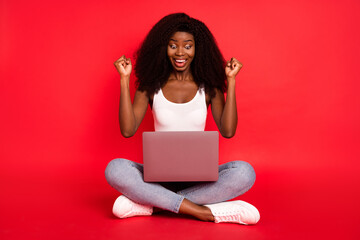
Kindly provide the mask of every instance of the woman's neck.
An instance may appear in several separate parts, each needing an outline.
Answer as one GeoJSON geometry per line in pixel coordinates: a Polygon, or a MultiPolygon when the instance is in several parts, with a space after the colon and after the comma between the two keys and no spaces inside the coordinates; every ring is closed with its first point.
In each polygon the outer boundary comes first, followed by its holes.
{"type": "Polygon", "coordinates": [[[169,79],[181,81],[193,81],[193,77],[190,71],[186,71],[180,72],[175,71],[170,74],[169,79]]]}

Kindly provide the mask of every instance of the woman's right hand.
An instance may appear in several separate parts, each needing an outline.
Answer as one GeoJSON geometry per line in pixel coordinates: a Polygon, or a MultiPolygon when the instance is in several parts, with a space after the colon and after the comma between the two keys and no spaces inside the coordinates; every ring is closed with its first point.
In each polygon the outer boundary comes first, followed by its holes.
{"type": "Polygon", "coordinates": [[[122,55],[119,59],[114,62],[114,64],[122,79],[123,78],[129,78],[131,73],[132,69],[131,59],[130,58],[126,58],[125,55],[122,55]]]}

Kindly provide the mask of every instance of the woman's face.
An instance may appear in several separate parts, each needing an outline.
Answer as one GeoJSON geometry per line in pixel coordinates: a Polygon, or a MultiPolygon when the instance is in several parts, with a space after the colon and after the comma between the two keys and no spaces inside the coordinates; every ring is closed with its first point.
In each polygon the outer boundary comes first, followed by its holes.
{"type": "Polygon", "coordinates": [[[189,33],[185,32],[175,32],[170,38],[170,39],[167,50],[167,54],[171,63],[173,67],[176,71],[183,71],[188,70],[190,69],[190,65],[195,55],[195,41],[193,35],[189,33]]]}

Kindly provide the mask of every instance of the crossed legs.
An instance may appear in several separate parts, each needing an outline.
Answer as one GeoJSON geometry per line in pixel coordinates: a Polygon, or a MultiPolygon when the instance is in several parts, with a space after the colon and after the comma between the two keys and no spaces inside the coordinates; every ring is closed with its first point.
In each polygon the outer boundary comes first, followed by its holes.
{"type": "Polygon", "coordinates": [[[118,158],[111,161],[106,168],[105,172],[105,176],[109,184],[128,198],[137,203],[144,205],[151,206],[177,213],[187,214],[204,221],[214,221],[214,216],[208,207],[203,205],[223,202],[238,196],[244,193],[250,189],[254,183],[255,179],[255,172],[251,165],[242,161],[234,161],[223,164],[219,166],[219,177],[218,181],[214,182],[199,183],[176,192],[169,189],[158,183],[148,183],[143,181],[143,168],[142,164],[127,160],[118,158]]]}

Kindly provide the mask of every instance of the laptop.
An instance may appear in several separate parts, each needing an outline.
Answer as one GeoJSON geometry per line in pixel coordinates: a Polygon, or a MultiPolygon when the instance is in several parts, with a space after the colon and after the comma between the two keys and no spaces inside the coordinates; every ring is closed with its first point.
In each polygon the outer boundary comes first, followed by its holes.
{"type": "Polygon", "coordinates": [[[219,147],[219,133],[216,131],[171,131],[167,132],[143,132],[143,150],[144,182],[182,182],[205,181],[218,181],[219,147]]]}

